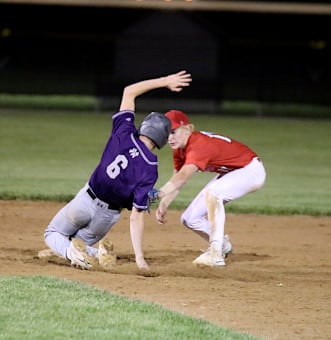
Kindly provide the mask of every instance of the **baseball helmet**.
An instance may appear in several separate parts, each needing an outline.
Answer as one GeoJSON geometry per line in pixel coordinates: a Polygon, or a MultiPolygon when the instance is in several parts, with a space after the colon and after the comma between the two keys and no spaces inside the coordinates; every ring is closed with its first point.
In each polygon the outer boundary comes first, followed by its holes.
{"type": "Polygon", "coordinates": [[[169,119],[163,114],[156,112],[152,112],[146,116],[139,127],[138,130],[139,135],[143,135],[148,137],[154,142],[158,149],[160,149],[167,143],[168,137],[171,131],[171,123],[169,119]]]}

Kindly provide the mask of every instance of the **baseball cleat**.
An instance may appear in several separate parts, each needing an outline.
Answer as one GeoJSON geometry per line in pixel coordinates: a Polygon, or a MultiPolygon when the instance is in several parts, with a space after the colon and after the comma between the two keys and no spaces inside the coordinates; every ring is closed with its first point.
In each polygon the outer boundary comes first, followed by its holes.
{"type": "Polygon", "coordinates": [[[225,259],[229,254],[233,253],[232,252],[232,248],[233,250],[232,244],[230,240],[230,239],[229,235],[225,234],[227,235],[224,235],[224,239],[222,247],[222,251],[225,259]]]}
{"type": "Polygon", "coordinates": [[[99,265],[104,269],[109,269],[113,268],[116,264],[117,257],[115,253],[113,251],[113,244],[110,239],[105,238],[99,241],[98,254],[99,265]]]}
{"type": "Polygon", "coordinates": [[[89,255],[87,254],[86,249],[86,245],[84,241],[80,239],[76,238],[75,238],[71,241],[70,245],[67,250],[67,256],[68,258],[71,262],[71,266],[74,267],[84,269],[91,269],[92,267],[91,259],[89,255]]]}
{"type": "Polygon", "coordinates": [[[226,265],[222,253],[219,251],[214,250],[210,248],[208,248],[208,250],[202,254],[193,261],[193,264],[199,266],[219,267],[225,266],[226,265]]]}
{"type": "Polygon", "coordinates": [[[45,248],[47,249],[43,249],[39,251],[38,252],[38,258],[43,259],[49,258],[53,256],[57,256],[56,255],[50,248],[45,248]]]}

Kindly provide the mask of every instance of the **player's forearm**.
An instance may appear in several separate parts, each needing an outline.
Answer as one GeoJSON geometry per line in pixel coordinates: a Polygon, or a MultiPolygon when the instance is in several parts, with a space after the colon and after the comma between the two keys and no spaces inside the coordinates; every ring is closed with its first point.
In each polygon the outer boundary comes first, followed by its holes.
{"type": "Polygon", "coordinates": [[[135,98],[143,94],[144,93],[158,88],[165,87],[172,91],[179,92],[185,87],[189,86],[192,80],[191,75],[184,71],[180,71],[180,72],[161,77],[145,80],[126,86],[123,92],[122,98],[120,106],[120,110],[135,110],[135,98]]]}
{"type": "Polygon", "coordinates": [[[142,244],[144,228],[144,223],[143,216],[144,212],[137,212],[134,207],[133,209],[130,218],[130,233],[132,245],[135,254],[136,260],[137,261],[139,261],[139,259],[144,259],[143,249],[142,244]]]}
{"type": "Polygon", "coordinates": [[[189,172],[188,171],[184,172],[178,172],[172,176],[170,180],[164,185],[159,189],[159,193],[157,197],[162,198],[176,191],[179,191],[192,175],[194,171],[189,172]]]}
{"type": "Polygon", "coordinates": [[[173,182],[169,180],[166,184],[159,189],[158,196],[161,200],[162,199],[166,196],[178,190],[176,186],[173,182]]]}
{"type": "Polygon", "coordinates": [[[146,80],[145,80],[132,84],[128,86],[124,89],[125,94],[134,98],[139,96],[146,92],[151,91],[151,90],[167,86],[167,77],[159,77],[161,78],[157,78],[146,80]]]}
{"type": "Polygon", "coordinates": [[[179,190],[175,190],[169,194],[164,196],[161,200],[159,204],[159,206],[162,210],[166,210],[168,207],[177,196],[179,192],[179,190]]]}

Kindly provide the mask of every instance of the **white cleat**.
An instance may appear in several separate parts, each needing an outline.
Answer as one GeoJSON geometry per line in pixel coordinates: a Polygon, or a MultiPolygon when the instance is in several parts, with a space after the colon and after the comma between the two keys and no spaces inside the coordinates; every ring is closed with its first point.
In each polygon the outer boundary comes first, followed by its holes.
{"type": "Polygon", "coordinates": [[[232,244],[230,240],[230,239],[229,235],[225,234],[227,235],[224,235],[224,239],[222,247],[222,251],[225,259],[229,254],[233,253],[232,252],[232,248],[233,250],[232,244]]]}
{"type": "Polygon", "coordinates": [[[89,255],[87,254],[86,249],[86,245],[84,241],[78,238],[73,238],[67,251],[67,256],[68,258],[71,262],[71,266],[74,267],[84,269],[91,269],[92,267],[91,259],[89,255]]]}
{"type": "Polygon", "coordinates": [[[206,252],[205,252],[198,257],[193,261],[193,264],[199,266],[217,267],[221,267],[226,265],[222,253],[219,251],[214,250],[209,247],[206,252]]]}

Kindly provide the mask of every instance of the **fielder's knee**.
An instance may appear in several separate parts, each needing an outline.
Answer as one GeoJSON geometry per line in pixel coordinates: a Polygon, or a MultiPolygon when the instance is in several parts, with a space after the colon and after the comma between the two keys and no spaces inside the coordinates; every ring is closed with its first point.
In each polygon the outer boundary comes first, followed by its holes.
{"type": "Polygon", "coordinates": [[[199,230],[203,231],[205,229],[204,226],[206,219],[201,218],[201,219],[192,220],[188,220],[188,219],[182,216],[181,219],[181,223],[186,227],[190,229],[196,231],[194,230],[199,230]]]}
{"type": "Polygon", "coordinates": [[[196,233],[205,240],[209,241],[209,233],[206,231],[208,230],[201,229],[201,223],[193,223],[190,226],[186,220],[182,218],[181,221],[183,225],[191,230],[196,233]]]}
{"type": "Polygon", "coordinates": [[[184,214],[182,214],[180,219],[182,224],[186,227],[189,228],[189,226],[186,220],[183,215],[184,214]]]}

